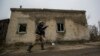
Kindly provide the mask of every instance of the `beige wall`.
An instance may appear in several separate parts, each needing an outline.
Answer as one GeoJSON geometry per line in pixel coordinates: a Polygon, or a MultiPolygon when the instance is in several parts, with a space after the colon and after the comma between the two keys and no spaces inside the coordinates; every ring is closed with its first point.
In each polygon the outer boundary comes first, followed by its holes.
{"type": "Polygon", "coordinates": [[[24,43],[29,42],[34,42],[35,40],[35,21],[29,20],[29,16],[28,15],[24,15],[19,12],[16,12],[12,13],[9,25],[8,30],[7,37],[6,38],[6,42],[9,43],[22,42],[26,42],[24,43]],[[17,33],[18,25],[20,23],[27,23],[27,30],[26,34],[21,34],[17,33]],[[25,20],[20,20],[20,19],[24,19],[25,20]]]}
{"type": "Polygon", "coordinates": [[[66,19],[65,22],[65,24],[66,32],[64,37],[63,40],[80,40],[84,39],[85,40],[89,40],[89,34],[88,30],[86,26],[83,26],[79,24],[75,23],[71,20],[66,19]]]}
{"type": "MultiPolygon", "coordinates": [[[[76,23],[72,20],[68,16],[74,16],[71,18],[75,18],[73,17],[77,15],[71,15],[67,13],[68,14],[64,13],[58,13],[44,12],[46,13],[38,12],[27,12],[23,13],[25,12],[19,12],[15,11],[11,13],[11,17],[9,25],[7,34],[6,39],[6,43],[10,43],[8,44],[18,42],[23,42],[27,43],[30,42],[35,43],[36,35],[35,37],[35,32],[36,26],[35,21],[37,20],[37,16],[38,17],[42,19],[43,18],[46,23],[46,25],[50,26],[46,29],[46,39],[49,41],[54,41],[58,39],[61,40],[79,40],[83,39],[88,40],[89,38],[89,33],[87,27],[80,24],[76,23]],[[65,32],[61,33],[59,33],[57,32],[56,19],[55,21],[56,17],[64,17],[64,19],[65,19],[64,21],[65,25],[64,29],[65,27],[65,32]],[[27,23],[27,30],[26,34],[21,34],[17,33],[18,25],[20,23],[27,23]],[[65,17],[63,16],[67,16],[67,19],[66,17],[65,17]]],[[[79,13],[78,17],[81,16],[79,13]]]]}

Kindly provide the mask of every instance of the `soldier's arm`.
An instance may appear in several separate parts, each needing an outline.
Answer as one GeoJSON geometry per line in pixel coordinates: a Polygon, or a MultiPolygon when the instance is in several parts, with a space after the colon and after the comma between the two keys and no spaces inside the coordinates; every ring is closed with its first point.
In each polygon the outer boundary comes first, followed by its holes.
{"type": "Polygon", "coordinates": [[[43,26],[43,30],[44,30],[49,26],[45,26],[44,28],[43,26]]]}

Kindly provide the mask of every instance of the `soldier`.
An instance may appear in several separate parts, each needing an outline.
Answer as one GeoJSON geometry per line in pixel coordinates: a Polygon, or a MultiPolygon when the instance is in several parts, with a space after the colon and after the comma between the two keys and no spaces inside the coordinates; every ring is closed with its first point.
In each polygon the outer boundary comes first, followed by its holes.
{"type": "Polygon", "coordinates": [[[39,35],[39,40],[41,43],[41,49],[44,50],[44,40],[43,40],[45,37],[45,29],[49,26],[46,26],[44,22],[40,21],[42,22],[39,22],[38,26],[37,24],[36,34],[39,35]]]}
{"type": "MultiPolygon", "coordinates": [[[[44,40],[43,39],[45,38],[45,30],[48,26],[45,25],[45,23],[41,21],[39,22],[39,24],[37,25],[36,32],[37,35],[39,35],[39,40],[41,42],[41,50],[44,50],[44,40]]],[[[28,48],[27,51],[31,52],[32,47],[34,46],[31,43],[28,48]]],[[[34,45],[36,45],[34,44],[34,45]]]]}

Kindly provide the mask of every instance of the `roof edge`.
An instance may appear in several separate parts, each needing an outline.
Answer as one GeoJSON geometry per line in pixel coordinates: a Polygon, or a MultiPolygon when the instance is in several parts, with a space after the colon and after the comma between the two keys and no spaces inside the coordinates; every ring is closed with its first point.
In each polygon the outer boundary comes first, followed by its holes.
{"type": "Polygon", "coordinates": [[[83,10],[67,10],[63,9],[65,10],[61,9],[50,9],[42,8],[44,9],[38,8],[10,8],[11,11],[44,11],[57,12],[81,12],[85,13],[87,11],[83,10]]]}

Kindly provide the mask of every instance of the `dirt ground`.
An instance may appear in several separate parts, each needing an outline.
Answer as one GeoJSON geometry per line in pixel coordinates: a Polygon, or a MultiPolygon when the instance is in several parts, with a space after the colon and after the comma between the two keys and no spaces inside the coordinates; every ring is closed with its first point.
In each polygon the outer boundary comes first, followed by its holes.
{"type": "Polygon", "coordinates": [[[9,50],[9,49],[4,52],[0,54],[0,56],[100,56],[100,42],[90,42],[88,43],[81,44],[69,45],[64,45],[66,44],[63,45],[57,44],[53,46],[51,45],[45,45],[45,50],[41,50],[40,45],[37,45],[32,48],[32,52],[30,53],[25,50],[27,50],[27,46],[25,47],[21,47],[20,49],[14,50],[9,50]]]}

